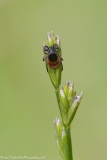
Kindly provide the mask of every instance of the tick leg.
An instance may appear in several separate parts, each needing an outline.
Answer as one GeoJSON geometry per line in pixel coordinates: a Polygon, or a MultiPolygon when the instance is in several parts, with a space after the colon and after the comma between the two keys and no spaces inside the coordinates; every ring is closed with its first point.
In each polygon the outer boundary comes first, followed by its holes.
{"type": "Polygon", "coordinates": [[[47,59],[47,55],[45,58],[44,56],[42,60],[45,61],[47,59]]]}
{"type": "Polygon", "coordinates": [[[48,73],[48,68],[47,63],[46,61],[46,69],[48,73]]]}
{"type": "Polygon", "coordinates": [[[60,56],[61,60],[63,60],[62,56],[61,58],[60,56]]]}
{"type": "Polygon", "coordinates": [[[44,46],[44,50],[43,48],[45,54],[47,54],[48,56],[49,52],[49,47],[48,46],[44,46]]]}
{"type": "Polygon", "coordinates": [[[61,61],[62,72],[63,70],[63,65],[61,61]]]}
{"type": "Polygon", "coordinates": [[[59,54],[58,56],[62,61],[63,59],[59,54]]]}
{"type": "Polygon", "coordinates": [[[53,47],[56,52],[60,51],[59,50],[58,44],[54,44],[53,47]]]}

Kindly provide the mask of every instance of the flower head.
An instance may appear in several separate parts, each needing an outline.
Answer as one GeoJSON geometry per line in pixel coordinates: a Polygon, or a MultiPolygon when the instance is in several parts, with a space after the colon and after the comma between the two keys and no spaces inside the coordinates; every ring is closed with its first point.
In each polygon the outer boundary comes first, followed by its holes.
{"type": "Polygon", "coordinates": [[[67,145],[67,137],[65,129],[60,119],[58,118],[57,117],[54,121],[56,134],[56,140],[58,148],[63,158],[64,157],[65,157],[67,153],[66,151],[67,145]]]}
{"type": "Polygon", "coordinates": [[[55,89],[58,89],[59,86],[61,81],[61,73],[63,69],[62,62],[61,52],[60,41],[59,36],[55,36],[53,32],[51,30],[51,32],[47,34],[47,40],[46,44],[43,44],[43,50],[44,54],[43,61],[45,61],[46,66],[47,70],[48,73],[52,83],[55,89]]]}
{"type": "Polygon", "coordinates": [[[62,86],[59,90],[59,94],[60,104],[60,109],[62,114],[60,115],[62,115],[62,119],[64,123],[66,126],[70,126],[71,123],[74,117],[78,107],[81,101],[83,93],[82,95],[82,91],[80,95],[81,96],[76,96],[76,92],[74,92],[74,85],[72,82],[71,84],[69,80],[65,85],[64,88],[62,86]]]}

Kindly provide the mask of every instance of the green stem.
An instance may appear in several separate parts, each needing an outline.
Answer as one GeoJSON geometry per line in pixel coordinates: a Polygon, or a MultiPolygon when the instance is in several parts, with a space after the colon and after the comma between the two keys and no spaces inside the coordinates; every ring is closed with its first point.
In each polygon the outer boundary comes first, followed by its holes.
{"type": "Polygon", "coordinates": [[[71,138],[70,129],[65,127],[65,129],[67,137],[67,149],[66,160],[73,160],[72,147],[72,143],[71,138]]]}
{"type": "MultiPolygon", "coordinates": [[[[59,108],[61,116],[62,119],[62,115],[60,106],[59,95],[59,89],[55,89],[55,91],[56,95],[59,108]]],[[[63,119],[62,120],[63,122],[63,119]]]]}

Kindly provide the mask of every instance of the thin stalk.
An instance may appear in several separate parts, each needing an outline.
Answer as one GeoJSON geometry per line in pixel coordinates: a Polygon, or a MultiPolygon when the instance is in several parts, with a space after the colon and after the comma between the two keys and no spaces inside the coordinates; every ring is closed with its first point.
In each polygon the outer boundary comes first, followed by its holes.
{"type": "MultiPolygon", "coordinates": [[[[55,89],[55,91],[56,95],[59,108],[61,116],[62,119],[62,115],[60,106],[59,95],[59,91],[58,90],[60,89],[55,89]]],[[[63,122],[63,119],[62,120],[63,122]]]]}
{"type": "Polygon", "coordinates": [[[67,149],[66,160],[73,160],[72,147],[72,143],[71,138],[70,129],[68,128],[65,127],[67,126],[64,127],[66,132],[67,138],[67,149]]]}

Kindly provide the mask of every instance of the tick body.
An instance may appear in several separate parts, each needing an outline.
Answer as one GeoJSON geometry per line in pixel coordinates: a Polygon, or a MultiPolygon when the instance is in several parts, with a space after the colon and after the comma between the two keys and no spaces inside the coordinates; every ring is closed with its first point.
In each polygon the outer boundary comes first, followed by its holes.
{"type": "Polygon", "coordinates": [[[45,54],[47,55],[43,57],[43,61],[46,61],[46,67],[48,72],[48,69],[47,64],[50,68],[54,69],[60,66],[61,65],[62,66],[62,70],[63,70],[62,61],[63,60],[61,56],[58,54],[59,50],[59,48],[57,44],[52,45],[54,46],[47,47],[49,46],[44,46],[43,48],[44,54],[45,54]]]}

